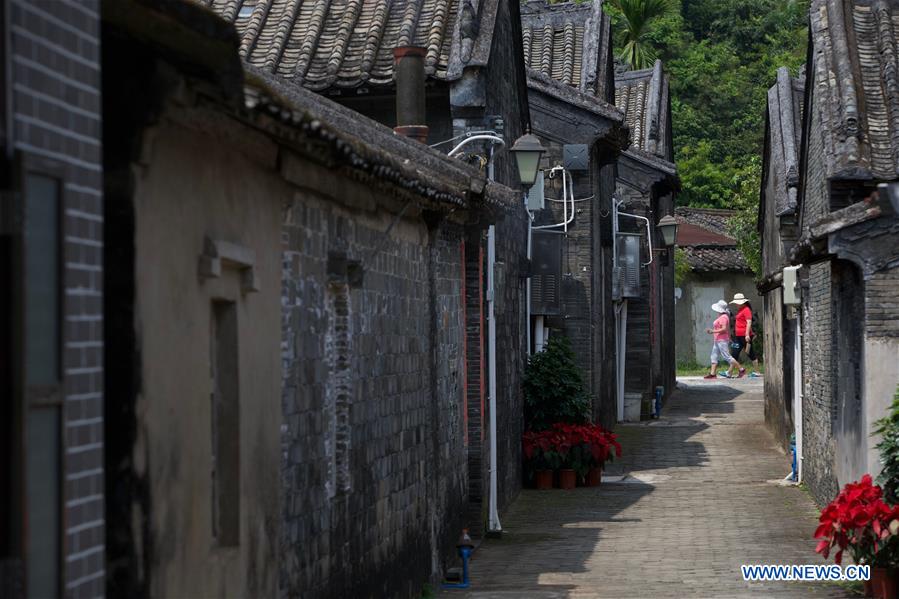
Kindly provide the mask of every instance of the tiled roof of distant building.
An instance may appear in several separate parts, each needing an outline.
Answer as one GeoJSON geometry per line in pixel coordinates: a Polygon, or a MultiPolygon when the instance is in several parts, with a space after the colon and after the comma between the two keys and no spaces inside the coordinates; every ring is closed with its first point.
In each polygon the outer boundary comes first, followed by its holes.
{"type": "Polygon", "coordinates": [[[632,139],[632,148],[657,156],[669,162],[673,160],[669,135],[669,87],[668,78],[663,70],[661,61],[657,60],[652,68],[635,71],[627,71],[616,74],[615,81],[615,105],[625,113],[627,124],[631,131],[632,139]]]}
{"type": "Polygon", "coordinates": [[[394,69],[393,49],[404,46],[420,46],[426,48],[425,67],[429,77],[440,80],[459,79],[464,66],[485,65],[488,57],[499,0],[481,0],[476,8],[471,0],[345,0],[341,2],[322,0],[194,0],[218,12],[226,21],[233,22],[240,35],[240,55],[254,66],[317,91],[338,88],[392,85],[394,69]]]}
{"type": "Polygon", "coordinates": [[[609,17],[602,11],[602,0],[581,3],[569,2],[550,4],[542,0],[532,0],[521,5],[522,29],[526,67],[557,81],[612,103],[614,86],[611,64],[611,26],[609,17]]]}
{"type": "Polygon", "coordinates": [[[675,219],[679,222],[677,246],[683,249],[692,270],[699,272],[750,272],[750,268],[741,252],[737,249],[735,240],[727,235],[726,230],[727,221],[734,215],[734,211],[728,210],[679,207],[675,209],[675,219]]]}

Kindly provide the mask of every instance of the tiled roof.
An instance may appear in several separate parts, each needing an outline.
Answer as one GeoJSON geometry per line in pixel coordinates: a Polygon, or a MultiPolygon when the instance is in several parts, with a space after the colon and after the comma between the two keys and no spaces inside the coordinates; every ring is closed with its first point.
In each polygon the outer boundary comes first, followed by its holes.
{"type": "Polygon", "coordinates": [[[411,45],[426,47],[427,52],[425,62],[427,75],[440,80],[460,77],[462,65],[483,63],[488,53],[498,0],[377,0],[194,0],[211,8],[236,27],[240,36],[240,55],[253,66],[294,81],[309,89],[319,91],[331,88],[351,88],[363,85],[392,85],[394,64],[393,48],[411,45]]]}
{"type": "Polygon", "coordinates": [[[672,160],[669,142],[669,89],[668,76],[664,73],[661,61],[657,59],[653,68],[616,74],[615,81],[615,105],[626,114],[626,121],[631,131],[633,148],[658,156],[668,161],[672,160]]]}
{"type": "MultiPolygon", "coordinates": [[[[797,204],[797,190],[799,182],[799,151],[801,143],[801,116],[804,82],[791,77],[787,68],[783,67],[777,71],[777,83],[768,90],[767,132],[768,136],[765,151],[766,166],[762,169],[766,176],[773,176],[773,188],[775,197],[770,199],[778,216],[794,212],[797,204]]],[[[766,193],[763,185],[762,192],[766,193]]]]}
{"type": "Polygon", "coordinates": [[[675,219],[681,224],[689,224],[696,225],[714,233],[727,237],[727,221],[736,213],[732,210],[698,208],[688,207],[677,207],[675,210],[675,219]]]}
{"type": "Polygon", "coordinates": [[[825,155],[825,178],[872,179],[892,180],[899,177],[899,58],[896,53],[899,42],[899,4],[894,0],[813,0],[810,11],[813,52],[808,78],[815,81],[814,106],[820,116],[825,155]]]}
{"type": "Polygon", "coordinates": [[[750,268],[741,252],[737,249],[735,240],[727,235],[726,226],[728,219],[734,215],[734,211],[728,210],[677,207],[675,211],[675,218],[679,224],[677,236],[677,246],[684,250],[689,264],[692,270],[700,272],[750,272],[750,268]]]}
{"type": "Polygon", "coordinates": [[[693,271],[702,272],[752,272],[741,252],[735,247],[717,247],[713,248],[699,247],[684,247],[687,261],[693,271]]]}
{"type": "Polygon", "coordinates": [[[596,0],[579,3],[569,2],[550,4],[542,0],[532,0],[521,5],[521,14],[525,61],[529,68],[555,80],[612,102],[612,70],[610,50],[611,26],[609,18],[602,10],[602,0],[596,0]]]}
{"type": "Polygon", "coordinates": [[[680,223],[677,232],[677,244],[682,247],[691,246],[736,246],[735,240],[731,238],[690,223],[680,223]]]}

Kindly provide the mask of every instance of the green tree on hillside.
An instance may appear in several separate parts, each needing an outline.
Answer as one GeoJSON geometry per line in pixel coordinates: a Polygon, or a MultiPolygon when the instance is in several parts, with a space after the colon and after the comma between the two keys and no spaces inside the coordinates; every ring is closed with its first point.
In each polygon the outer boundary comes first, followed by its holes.
{"type": "Polygon", "coordinates": [[[650,36],[650,31],[659,19],[668,15],[675,10],[674,0],[611,0],[608,5],[619,21],[621,28],[621,39],[622,45],[619,55],[620,59],[632,69],[637,70],[651,67],[657,58],[658,54],[650,36]]]}
{"type": "MultiPolygon", "coordinates": [[[[676,158],[684,189],[677,200],[684,205],[737,208],[736,204],[758,196],[758,180],[752,160],[762,152],[767,88],[775,82],[777,67],[788,66],[795,74],[804,60],[807,37],[808,0],[672,0],[672,10],[647,22],[640,34],[641,43],[663,60],[671,81],[672,117],[676,158]]],[[[621,11],[613,8],[609,11],[615,27],[615,46],[620,54],[628,47],[631,29],[621,11]]]]}

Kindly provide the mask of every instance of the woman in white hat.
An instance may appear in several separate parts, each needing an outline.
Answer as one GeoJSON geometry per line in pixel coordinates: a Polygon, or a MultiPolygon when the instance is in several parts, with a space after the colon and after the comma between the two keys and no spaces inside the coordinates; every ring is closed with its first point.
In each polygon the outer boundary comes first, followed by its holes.
{"type": "MultiPolygon", "coordinates": [[[[758,360],[753,348],[752,339],[754,335],[752,331],[752,322],[753,316],[751,304],[747,298],[741,293],[736,293],[731,303],[739,306],[735,319],[734,335],[735,333],[734,347],[735,351],[734,354],[738,361],[744,349],[746,349],[747,355],[752,363],[752,371],[748,377],[755,378],[760,377],[758,360]]],[[[745,373],[745,369],[740,368],[739,375],[741,378],[745,373]]]]}
{"type": "Polygon", "coordinates": [[[710,374],[705,376],[706,379],[716,379],[719,360],[723,360],[729,364],[727,372],[725,376],[730,378],[732,369],[739,368],[739,364],[731,355],[729,349],[730,342],[729,327],[729,317],[727,313],[727,308],[728,304],[722,299],[711,306],[712,310],[718,315],[713,324],[713,328],[707,328],[706,333],[713,335],[713,345],[710,358],[711,364],[710,374]]]}

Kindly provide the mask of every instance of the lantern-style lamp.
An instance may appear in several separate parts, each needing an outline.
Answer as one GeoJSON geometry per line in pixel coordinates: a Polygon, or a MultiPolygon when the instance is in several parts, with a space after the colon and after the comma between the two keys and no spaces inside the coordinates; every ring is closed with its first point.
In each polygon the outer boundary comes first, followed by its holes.
{"type": "Polygon", "coordinates": [[[663,242],[665,246],[670,247],[675,245],[677,233],[678,225],[677,221],[671,215],[667,215],[658,221],[658,229],[662,237],[663,242]]]}
{"type": "Polygon", "coordinates": [[[510,150],[516,159],[521,185],[527,188],[531,187],[536,181],[540,160],[546,150],[541,144],[538,137],[529,132],[516,140],[510,150]]]}

